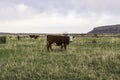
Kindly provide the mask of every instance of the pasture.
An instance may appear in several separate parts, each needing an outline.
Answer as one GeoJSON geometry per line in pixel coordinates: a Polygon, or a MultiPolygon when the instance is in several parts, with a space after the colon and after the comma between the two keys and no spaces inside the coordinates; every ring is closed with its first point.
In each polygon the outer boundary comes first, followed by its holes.
{"type": "Polygon", "coordinates": [[[46,48],[46,37],[42,36],[35,40],[28,37],[26,38],[22,38],[18,41],[15,35],[11,38],[7,37],[7,43],[5,44],[0,44],[0,80],[120,80],[120,37],[97,37],[99,38],[91,37],[75,37],[72,43],[67,47],[67,51],[63,50],[64,51],[60,51],[60,47],[54,46],[53,47],[53,51],[48,52],[46,48]],[[94,40],[95,38],[96,42],[97,43],[92,43],[93,38],[94,40]]]}

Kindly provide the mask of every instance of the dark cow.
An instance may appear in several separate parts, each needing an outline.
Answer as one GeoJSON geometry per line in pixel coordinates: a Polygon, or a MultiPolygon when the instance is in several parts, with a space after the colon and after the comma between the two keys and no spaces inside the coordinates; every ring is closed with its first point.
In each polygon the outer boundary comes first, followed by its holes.
{"type": "Polygon", "coordinates": [[[32,38],[36,39],[40,36],[38,35],[29,35],[30,38],[32,38]]]}
{"type": "Polygon", "coordinates": [[[69,46],[70,41],[70,37],[69,36],[65,36],[55,35],[47,35],[47,46],[48,52],[50,48],[52,51],[52,45],[54,42],[57,46],[61,46],[61,51],[64,46],[65,51],[68,44],[69,46]]]}
{"type": "Polygon", "coordinates": [[[17,36],[17,39],[20,40],[20,36],[17,36]]]}
{"type": "Polygon", "coordinates": [[[94,39],[93,38],[92,43],[96,44],[94,43],[96,43],[98,42],[94,39]]]}

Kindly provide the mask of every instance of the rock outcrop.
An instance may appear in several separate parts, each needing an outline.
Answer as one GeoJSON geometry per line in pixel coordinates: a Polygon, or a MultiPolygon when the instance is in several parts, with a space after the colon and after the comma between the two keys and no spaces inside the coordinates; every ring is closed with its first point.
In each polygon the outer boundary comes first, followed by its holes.
{"type": "Polygon", "coordinates": [[[92,31],[88,32],[88,34],[120,34],[120,24],[116,25],[114,25],[102,26],[94,28],[92,31]]]}

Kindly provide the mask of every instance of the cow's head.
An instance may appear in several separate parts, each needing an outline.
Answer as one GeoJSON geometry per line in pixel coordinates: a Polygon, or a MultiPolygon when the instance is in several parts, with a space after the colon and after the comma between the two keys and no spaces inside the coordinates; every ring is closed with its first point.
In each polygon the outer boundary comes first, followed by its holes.
{"type": "Polygon", "coordinates": [[[73,37],[74,39],[75,37],[70,35],[69,37],[69,41],[72,42],[73,41],[73,37]]]}

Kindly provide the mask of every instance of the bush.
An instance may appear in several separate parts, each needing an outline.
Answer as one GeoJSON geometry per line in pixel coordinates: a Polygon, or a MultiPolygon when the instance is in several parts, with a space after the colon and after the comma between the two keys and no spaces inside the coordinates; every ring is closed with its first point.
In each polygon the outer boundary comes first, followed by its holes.
{"type": "Polygon", "coordinates": [[[0,36],[0,44],[5,44],[6,42],[6,36],[0,36]]]}

